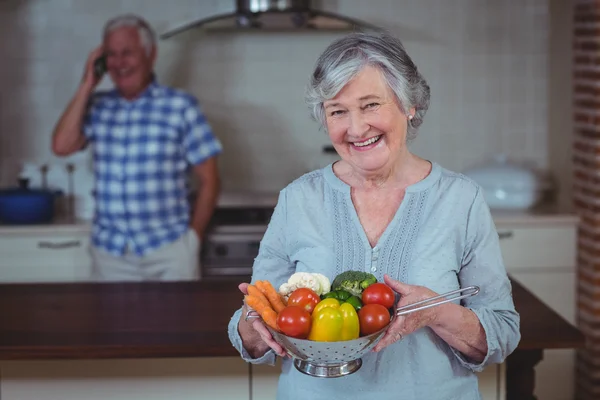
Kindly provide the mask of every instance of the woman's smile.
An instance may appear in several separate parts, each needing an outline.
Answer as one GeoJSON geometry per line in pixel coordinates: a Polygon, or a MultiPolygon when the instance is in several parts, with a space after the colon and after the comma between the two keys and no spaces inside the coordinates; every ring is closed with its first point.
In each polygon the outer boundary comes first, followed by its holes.
{"type": "Polygon", "coordinates": [[[355,151],[367,151],[372,149],[376,147],[380,142],[380,139],[384,136],[382,135],[376,135],[378,136],[373,136],[365,140],[361,141],[350,142],[350,143],[352,147],[355,151]]]}

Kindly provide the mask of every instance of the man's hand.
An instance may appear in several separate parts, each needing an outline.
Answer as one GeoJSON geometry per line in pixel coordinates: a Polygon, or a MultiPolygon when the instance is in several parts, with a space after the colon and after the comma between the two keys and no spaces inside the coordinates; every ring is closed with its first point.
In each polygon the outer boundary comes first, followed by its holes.
{"type": "Polygon", "coordinates": [[[217,157],[212,157],[201,164],[194,166],[194,172],[199,182],[198,194],[195,203],[192,218],[190,224],[192,228],[197,234],[199,239],[202,240],[203,235],[215,209],[220,188],[220,182],[217,165],[217,157]]]}
{"type": "Polygon", "coordinates": [[[91,52],[88,57],[85,67],[82,79],[82,86],[90,92],[97,86],[100,81],[102,77],[98,77],[95,75],[94,64],[97,59],[102,56],[104,49],[103,45],[100,45],[91,52]]]}

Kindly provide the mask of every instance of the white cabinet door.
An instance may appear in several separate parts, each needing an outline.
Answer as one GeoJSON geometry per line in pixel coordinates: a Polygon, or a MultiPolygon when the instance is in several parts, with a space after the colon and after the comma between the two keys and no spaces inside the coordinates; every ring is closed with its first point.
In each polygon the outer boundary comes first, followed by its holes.
{"type": "MultiPolygon", "coordinates": [[[[276,366],[262,365],[251,365],[251,372],[252,400],[275,400],[277,388],[278,379],[281,369],[279,360],[276,366]]],[[[479,384],[479,389],[482,395],[483,400],[505,400],[505,376],[504,378],[505,364],[501,365],[491,365],[482,372],[478,374],[479,384]]]]}
{"type": "Polygon", "coordinates": [[[89,236],[84,234],[58,233],[53,234],[46,231],[42,233],[32,234],[13,233],[0,235],[0,282],[4,283],[15,282],[68,282],[89,280],[91,269],[91,258],[89,252],[89,236]]]}
{"type": "Polygon", "coordinates": [[[504,400],[506,396],[504,387],[505,385],[505,363],[500,365],[491,365],[484,369],[482,372],[478,373],[478,377],[479,389],[483,400],[504,400]]]}
{"type": "MultiPolygon", "coordinates": [[[[512,272],[511,275],[543,302],[572,324],[576,325],[576,271],[568,272],[512,272]]],[[[575,392],[576,351],[571,349],[544,350],[543,360],[536,367],[536,381],[535,394],[538,399],[551,400],[568,400],[574,398],[575,392]]]]}
{"type": "Polygon", "coordinates": [[[505,264],[508,270],[537,270],[541,272],[557,269],[573,268],[576,260],[576,225],[568,226],[520,227],[503,226],[497,229],[500,240],[500,244],[505,264]]]}
{"type": "MultiPolygon", "coordinates": [[[[503,224],[498,228],[503,255],[508,273],[547,305],[572,324],[576,325],[577,284],[576,263],[577,221],[573,219],[571,223],[549,223],[539,224],[532,220],[531,225],[521,224],[514,226],[503,224]]],[[[536,381],[535,394],[539,399],[550,400],[563,400],[572,399],[574,395],[576,363],[574,350],[568,349],[545,350],[543,359],[536,367],[536,381]]]]}
{"type": "Polygon", "coordinates": [[[278,381],[281,370],[281,362],[279,358],[275,366],[255,364],[251,365],[251,382],[252,400],[276,400],[276,397],[278,381]]]}
{"type": "Polygon", "coordinates": [[[237,400],[249,399],[249,365],[238,357],[219,357],[217,358],[113,360],[67,361],[21,361],[1,362],[0,367],[1,377],[0,396],[1,400],[31,400],[35,399],[52,400],[166,400],[193,400],[204,399],[237,400]]]}

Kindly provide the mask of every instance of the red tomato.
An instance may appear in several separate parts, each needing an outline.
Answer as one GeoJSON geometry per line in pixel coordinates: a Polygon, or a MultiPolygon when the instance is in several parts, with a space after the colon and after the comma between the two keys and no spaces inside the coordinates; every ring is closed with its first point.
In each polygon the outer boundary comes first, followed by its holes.
{"type": "Polygon", "coordinates": [[[389,286],[384,283],[374,283],[365,289],[362,294],[362,300],[363,304],[380,304],[386,308],[390,308],[394,306],[395,299],[395,295],[393,291],[389,286]]]}
{"type": "Polygon", "coordinates": [[[390,321],[390,314],[387,308],[380,304],[375,304],[373,303],[364,305],[358,312],[360,327],[360,333],[362,337],[378,331],[388,325],[390,321]]]}
{"type": "Polygon", "coordinates": [[[286,306],[278,315],[277,320],[277,324],[282,333],[288,336],[296,338],[305,339],[309,334],[311,326],[311,316],[307,310],[299,306],[286,306]]]}
{"type": "Polygon", "coordinates": [[[292,292],[288,299],[287,305],[290,306],[294,305],[299,306],[304,308],[310,313],[312,313],[315,307],[321,300],[318,294],[314,291],[308,288],[298,288],[292,292]]]}

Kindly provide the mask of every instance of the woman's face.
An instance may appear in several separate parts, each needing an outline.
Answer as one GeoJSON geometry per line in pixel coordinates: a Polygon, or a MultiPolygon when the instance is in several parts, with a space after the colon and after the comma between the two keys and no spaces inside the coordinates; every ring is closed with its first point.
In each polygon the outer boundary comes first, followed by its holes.
{"type": "Polygon", "coordinates": [[[338,93],[336,97],[324,103],[328,133],[334,147],[342,159],[347,162],[360,173],[373,174],[393,167],[398,160],[406,154],[406,143],[407,117],[401,110],[393,91],[389,88],[382,74],[377,68],[369,66],[365,68],[338,93]]]}

